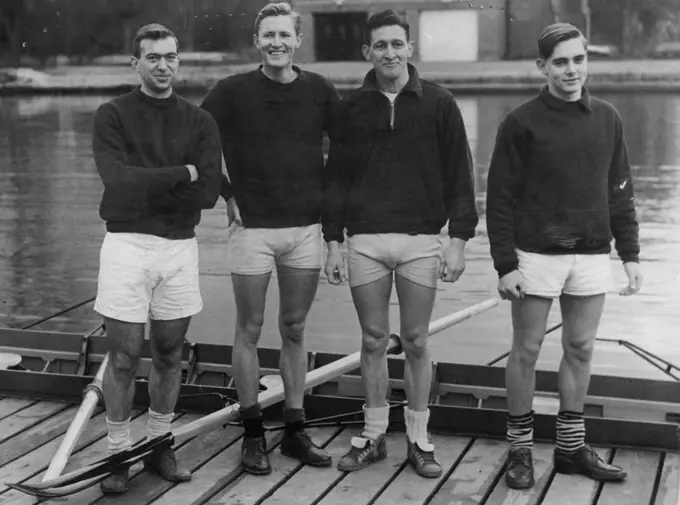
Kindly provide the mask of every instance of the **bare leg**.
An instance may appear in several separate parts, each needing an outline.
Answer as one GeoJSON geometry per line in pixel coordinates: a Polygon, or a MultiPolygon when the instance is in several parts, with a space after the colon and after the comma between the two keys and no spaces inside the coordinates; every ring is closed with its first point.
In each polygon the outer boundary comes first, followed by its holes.
{"type": "Polygon", "coordinates": [[[153,364],[149,376],[149,383],[150,409],[160,414],[169,414],[173,412],[178,398],[181,380],[181,355],[183,344],[191,318],[189,317],[176,320],[151,320],[150,345],[153,364]]]}
{"type": "Polygon", "coordinates": [[[523,299],[512,302],[513,340],[511,351],[506,368],[506,381],[508,409],[510,415],[517,416],[527,413],[532,410],[535,387],[535,366],[545,335],[547,322],[552,300],[533,296],[527,296],[523,299]]]}
{"type": "Polygon", "coordinates": [[[427,287],[413,282],[399,275],[395,275],[395,284],[399,299],[401,330],[400,337],[405,356],[405,385],[407,400],[411,409],[415,411],[425,411],[428,407],[432,373],[431,364],[431,358],[427,344],[428,336],[428,329],[436,295],[436,289],[427,287]]]}
{"type": "Polygon", "coordinates": [[[280,298],[279,328],[282,339],[282,345],[280,357],[280,369],[285,388],[285,406],[294,409],[302,409],[303,405],[305,377],[307,370],[307,357],[304,340],[304,334],[305,322],[318,288],[319,269],[301,269],[279,266],[277,269],[278,275],[280,298]]]}
{"type": "Polygon", "coordinates": [[[388,374],[386,350],[389,338],[389,302],[392,286],[392,273],[370,283],[352,288],[351,291],[362,332],[361,369],[365,393],[365,403],[367,408],[376,408],[385,406],[388,383],[388,374]]]}
{"type": "Polygon", "coordinates": [[[232,355],[233,370],[237,392],[242,409],[256,405],[259,391],[259,362],[257,348],[264,320],[265,300],[271,274],[257,275],[242,275],[232,274],[232,281],[237,311],[234,345],[232,355]]]}
{"type": "Polygon", "coordinates": [[[102,388],[106,409],[107,419],[114,422],[121,422],[127,420],[130,416],[135,387],[135,376],[138,365],[144,338],[144,323],[129,323],[104,317],[109,347],[109,363],[104,373],[102,388]]]}
{"type": "Polygon", "coordinates": [[[576,297],[564,295],[560,299],[563,323],[562,344],[564,353],[559,368],[558,385],[560,396],[560,411],[583,412],[585,400],[590,379],[592,358],[596,336],[605,301],[605,294],[587,297],[576,297]]]}

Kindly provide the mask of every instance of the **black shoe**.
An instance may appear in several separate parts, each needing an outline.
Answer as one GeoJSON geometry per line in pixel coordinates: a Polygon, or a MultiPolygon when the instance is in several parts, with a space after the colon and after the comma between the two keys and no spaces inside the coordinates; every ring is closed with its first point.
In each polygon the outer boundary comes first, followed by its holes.
{"type": "Polygon", "coordinates": [[[534,484],[534,472],[532,450],[526,447],[509,448],[507,459],[507,467],[505,475],[506,483],[509,488],[516,489],[526,489],[531,488],[534,484]]]}
{"type": "Polygon", "coordinates": [[[566,474],[582,474],[596,481],[617,482],[625,480],[627,476],[627,472],[622,468],[615,465],[611,465],[603,461],[596,451],[588,445],[584,445],[573,453],[565,453],[555,448],[554,455],[554,466],[556,472],[566,474]]]}
{"type": "Polygon", "coordinates": [[[285,433],[282,439],[280,449],[283,455],[296,459],[309,466],[322,467],[329,467],[332,463],[331,456],[324,450],[315,445],[305,431],[297,431],[291,434],[285,433]]]}
{"type": "Polygon", "coordinates": [[[125,467],[124,469],[116,471],[100,482],[100,488],[103,494],[120,494],[124,493],[128,490],[129,468],[125,467]]]}
{"type": "Polygon", "coordinates": [[[244,470],[248,473],[255,475],[266,475],[271,473],[271,468],[266,448],[266,441],[263,435],[259,437],[243,437],[241,453],[241,463],[244,470]]]}
{"type": "Polygon", "coordinates": [[[172,448],[168,447],[153,452],[144,462],[146,470],[159,474],[165,480],[177,483],[190,481],[192,477],[191,472],[187,469],[180,466],[177,462],[176,456],[172,448]]]}

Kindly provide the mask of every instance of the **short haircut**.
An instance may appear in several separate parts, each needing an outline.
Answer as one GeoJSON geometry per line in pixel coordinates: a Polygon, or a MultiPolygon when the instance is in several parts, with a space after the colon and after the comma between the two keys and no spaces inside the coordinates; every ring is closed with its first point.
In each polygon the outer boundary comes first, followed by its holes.
{"type": "Polygon", "coordinates": [[[364,28],[364,41],[366,45],[370,45],[372,32],[377,29],[386,26],[392,26],[397,25],[405,30],[407,42],[410,38],[410,27],[406,20],[393,10],[385,10],[374,14],[369,18],[364,28]]]}
{"type": "Polygon", "coordinates": [[[262,20],[268,17],[281,16],[290,16],[294,22],[296,35],[300,35],[301,23],[302,21],[300,13],[293,9],[288,2],[279,2],[277,3],[269,3],[260,10],[256,17],[254,25],[254,31],[255,35],[259,35],[259,30],[262,20]]]}
{"type": "Polygon", "coordinates": [[[538,52],[540,57],[545,60],[549,59],[552,55],[556,46],[561,42],[573,39],[580,38],[584,44],[584,48],[587,48],[587,42],[585,37],[581,31],[575,26],[569,23],[554,23],[544,28],[538,40],[538,52]]]}
{"type": "Polygon", "coordinates": [[[161,24],[155,23],[148,24],[140,28],[135,35],[133,42],[133,56],[138,59],[141,55],[141,42],[146,39],[153,40],[159,40],[167,38],[174,38],[179,52],[179,43],[177,38],[171,30],[161,24]]]}

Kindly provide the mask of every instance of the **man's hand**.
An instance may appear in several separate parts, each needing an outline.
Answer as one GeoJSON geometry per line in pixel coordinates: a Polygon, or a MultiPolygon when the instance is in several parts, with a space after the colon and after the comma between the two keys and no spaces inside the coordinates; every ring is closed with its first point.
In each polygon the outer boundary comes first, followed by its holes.
{"type": "Polygon", "coordinates": [[[347,276],[346,272],[345,263],[338,241],[332,241],[328,243],[328,252],[324,271],[329,283],[334,285],[338,285],[347,280],[347,276]]]}
{"type": "Polygon", "coordinates": [[[185,165],[188,170],[190,174],[190,182],[194,182],[198,180],[199,175],[197,170],[195,166],[190,164],[186,165],[185,165]]]}
{"type": "Polygon", "coordinates": [[[505,300],[518,300],[524,298],[526,291],[525,280],[519,270],[514,270],[499,279],[498,290],[500,297],[505,300]]]}
{"type": "Polygon", "coordinates": [[[633,262],[628,262],[623,264],[628,280],[628,285],[619,292],[620,295],[625,296],[630,296],[640,291],[642,285],[643,277],[641,272],[639,263],[633,262]]]}
{"type": "Polygon", "coordinates": [[[234,197],[231,197],[226,201],[227,207],[228,227],[233,224],[242,225],[242,221],[239,209],[234,197]]]}
{"type": "Polygon", "coordinates": [[[443,255],[443,261],[440,268],[440,277],[442,281],[453,283],[459,279],[465,270],[465,254],[464,250],[466,242],[463,240],[456,238],[451,238],[450,242],[443,255]]]}

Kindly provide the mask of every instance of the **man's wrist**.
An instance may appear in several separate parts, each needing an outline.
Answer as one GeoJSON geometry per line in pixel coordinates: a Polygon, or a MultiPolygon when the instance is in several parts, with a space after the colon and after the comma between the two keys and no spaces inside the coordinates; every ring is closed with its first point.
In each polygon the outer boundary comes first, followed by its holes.
{"type": "Polygon", "coordinates": [[[194,182],[199,179],[198,178],[198,172],[195,166],[194,165],[186,164],[188,165],[185,165],[190,174],[190,182],[194,182]]]}

